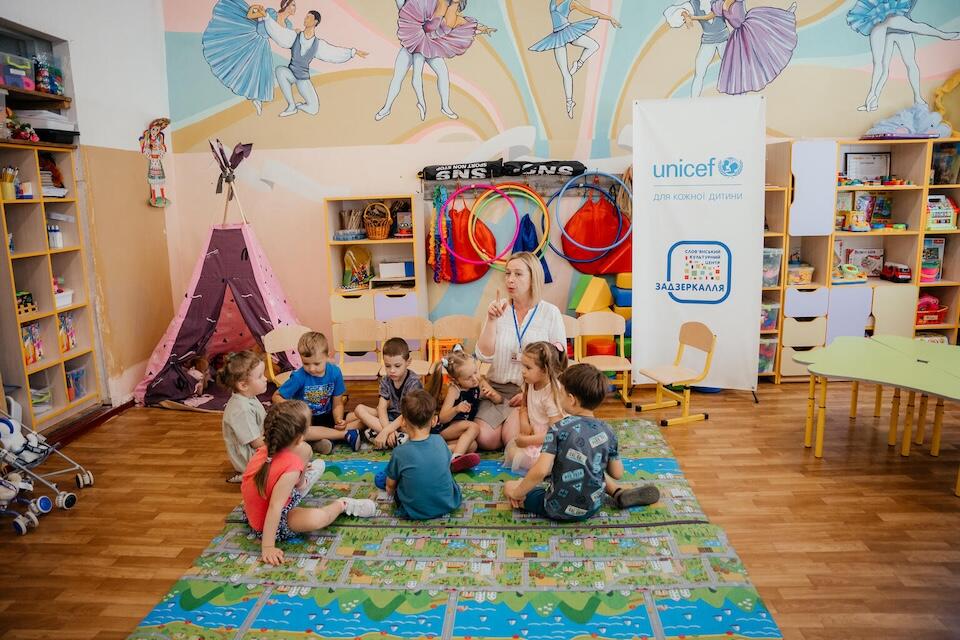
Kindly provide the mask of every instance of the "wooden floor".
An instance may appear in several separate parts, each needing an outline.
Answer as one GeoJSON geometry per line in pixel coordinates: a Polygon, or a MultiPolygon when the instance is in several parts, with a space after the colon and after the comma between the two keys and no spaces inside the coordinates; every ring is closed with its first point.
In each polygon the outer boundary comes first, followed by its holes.
{"type": "MultiPolygon", "coordinates": [[[[886,446],[886,419],[847,420],[847,385],[832,385],[824,460],[818,461],[801,445],[806,385],[762,385],[757,406],[748,392],[696,396],[696,407],[710,411],[710,422],[668,428],[665,433],[708,516],[725,529],[788,640],[960,639],[960,499],[952,494],[960,457],[960,407],[948,404],[941,457],[932,459],[925,450],[903,459],[886,446]]],[[[131,410],[72,443],[66,450],[95,472],[96,487],[82,491],[78,505],[70,512],[55,511],[25,537],[17,538],[5,526],[0,535],[0,639],[27,638],[124,638],[221,529],[225,514],[240,501],[237,488],[224,483],[228,470],[217,417],[157,410],[131,410]]],[[[609,400],[601,412],[606,416],[636,415],[609,400]]],[[[872,415],[872,392],[862,396],[861,415],[872,415]]]]}

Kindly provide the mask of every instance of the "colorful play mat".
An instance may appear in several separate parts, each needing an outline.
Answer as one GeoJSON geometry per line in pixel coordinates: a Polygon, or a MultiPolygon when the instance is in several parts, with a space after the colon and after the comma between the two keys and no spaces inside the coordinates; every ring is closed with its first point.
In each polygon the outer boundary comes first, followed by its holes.
{"type": "MultiPolygon", "coordinates": [[[[377,639],[536,640],[782,638],[772,616],[763,604],[722,530],[708,522],[657,427],[648,421],[615,422],[626,469],[624,483],[656,482],[663,498],[654,506],[620,511],[610,506],[586,524],[556,524],[513,509],[501,494],[503,480],[516,477],[492,457],[470,472],[456,475],[465,495],[462,507],[447,518],[419,524],[395,518],[389,501],[380,500],[381,514],[371,519],[341,518],[334,527],[285,543],[286,564],[274,568],[259,561],[259,541],[241,520],[239,507],[229,515],[224,529],[132,634],[130,639],[253,640],[304,639],[371,640],[377,639]]],[[[372,477],[387,464],[388,456],[378,451],[326,456],[327,470],[304,503],[321,505],[335,496],[378,497],[372,477]]]]}

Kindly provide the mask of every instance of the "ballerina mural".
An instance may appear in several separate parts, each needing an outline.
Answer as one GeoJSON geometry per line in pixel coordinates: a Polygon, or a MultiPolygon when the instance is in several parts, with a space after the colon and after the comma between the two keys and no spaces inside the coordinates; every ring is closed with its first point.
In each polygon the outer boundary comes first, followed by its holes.
{"type": "Polygon", "coordinates": [[[394,72],[383,107],[376,113],[375,120],[380,121],[390,114],[407,72],[412,67],[412,84],[416,97],[421,121],[425,120],[427,112],[423,88],[423,73],[425,65],[430,67],[436,75],[442,113],[450,119],[458,119],[458,114],[450,107],[450,82],[446,59],[461,55],[467,51],[478,35],[490,35],[496,30],[480,24],[475,19],[462,15],[467,6],[467,0],[395,0],[399,11],[397,35],[401,44],[394,63],[394,72]]]}
{"type": "Polygon", "coordinates": [[[599,20],[606,20],[616,28],[620,28],[620,23],[611,16],[591,9],[585,3],[574,0],[548,0],[550,17],[552,24],[552,33],[529,47],[530,51],[538,52],[553,51],[562,79],[567,116],[572,119],[575,105],[573,98],[573,75],[580,71],[588,59],[599,51],[599,44],[586,34],[598,25],[599,20]],[[571,66],[568,61],[567,45],[579,46],[581,53],[571,66]],[[585,20],[570,23],[569,16],[575,10],[592,17],[585,20]]]}
{"type": "Polygon", "coordinates": [[[847,23],[855,31],[869,38],[873,67],[870,87],[864,103],[858,107],[858,111],[875,111],[879,105],[879,99],[888,78],[890,63],[894,50],[898,51],[906,69],[908,80],[912,90],[914,103],[926,107],[927,103],[922,97],[920,85],[920,72],[916,57],[916,35],[931,36],[947,40],[960,40],[960,33],[943,31],[928,24],[913,20],[911,13],[917,0],[858,0],[847,15],[847,23]]]}
{"type": "Polygon", "coordinates": [[[728,94],[739,94],[759,91],[776,79],[789,63],[797,44],[796,17],[796,2],[786,10],[772,7],[757,7],[745,10],[744,0],[712,0],[710,12],[703,15],[692,14],[686,11],[681,14],[688,27],[695,22],[706,22],[720,16],[731,29],[722,57],[717,85],[718,91],[728,94]]]}
{"type": "MultiPolygon", "coordinates": [[[[274,64],[269,35],[263,22],[248,18],[251,8],[245,0],[219,0],[214,7],[211,19],[202,35],[203,54],[212,72],[223,85],[237,95],[250,100],[259,116],[262,112],[262,103],[272,101],[274,94],[274,64]]],[[[288,29],[295,28],[290,18],[296,14],[296,0],[282,0],[278,11],[272,8],[264,8],[264,14],[288,29]]]]}

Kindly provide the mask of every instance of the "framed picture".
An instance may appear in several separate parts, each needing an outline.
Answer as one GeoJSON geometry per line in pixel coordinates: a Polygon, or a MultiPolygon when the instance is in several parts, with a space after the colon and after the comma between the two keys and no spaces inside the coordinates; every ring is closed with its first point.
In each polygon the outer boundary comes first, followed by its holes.
{"type": "Polygon", "coordinates": [[[873,180],[890,176],[891,152],[846,152],[844,156],[844,174],[848,179],[873,180]]]}

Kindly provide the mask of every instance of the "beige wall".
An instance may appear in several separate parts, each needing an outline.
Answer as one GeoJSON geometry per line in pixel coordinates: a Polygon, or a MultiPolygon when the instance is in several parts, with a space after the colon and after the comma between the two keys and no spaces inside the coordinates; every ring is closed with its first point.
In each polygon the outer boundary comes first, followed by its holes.
{"type": "Polygon", "coordinates": [[[97,301],[97,322],[102,339],[109,395],[114,404],[126,401],[145,370],[146,362],[174,313],[172,302],[164,210],[147,205],[146,160],[137,152],[84,145],[79,152],[87,185],[86,207],[89,226],[97,301]]]}

